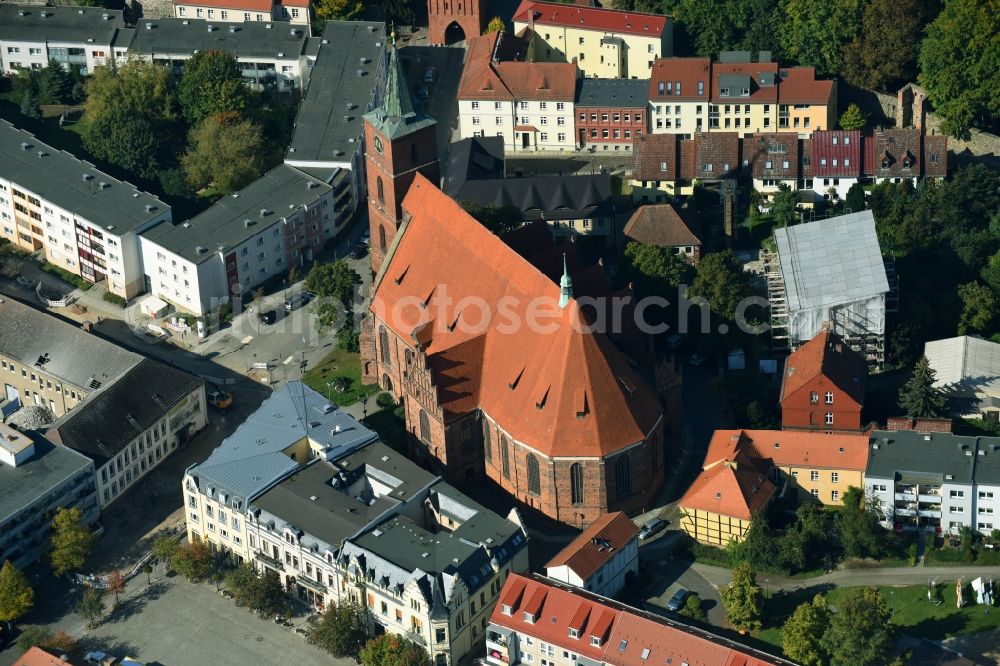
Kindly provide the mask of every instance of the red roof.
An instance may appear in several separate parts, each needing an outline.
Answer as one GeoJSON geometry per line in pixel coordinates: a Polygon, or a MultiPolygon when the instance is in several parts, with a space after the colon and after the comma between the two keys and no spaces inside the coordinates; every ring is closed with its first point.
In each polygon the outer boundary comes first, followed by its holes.
{"type": "Polygon", "coordinates": [[[559,286],[471,217],[428,180],[418,174],[402,205],[410,217],[386,259],[374,291],[371,310],[404,340],[418,340],[433,372],[438,399],[449,418],[479,407],[502,425],[510,436],[547,456],[604,456],[643,441],[663,417],[656,397],[604,334],[588,332],[589,324],[576,299],[559,308],[559,286]]]}
{"type": "Polygon", "coordinates": [[[785,104],[828,104],[832,99],[834,82],[830,80],[816,80],[815,75],[815,69],[811,67],[793,67],[782,69],[778,92],[780,103],[785,104]]]}
{"type": "Polygon", "coordinates": [[[738,132],[717,132],[709,133],[703,132],[694,134],[694,150],[693,177],[702,180],[712,180],[736,177],[740,164],[740,138],[738,132]]]}
{"type": "Polygon", "coordinates": [[[773,62],[767,63],[717,63],[712,66],[712,102],[716,104],[776,103],[778,96],[778,87],[777,82],[778,64],[773,62]],[[721,95],[720,84],[721,76],[740,75],[750,77],[750,95],[746,97],[731,94],[725,97],[721,95]],[[761,85],[761,73],[769,73],[775,85],[761,85]]]}
{"type": "Polygon", "coordinates": [[[766,478],[763,468],[750,455],[737,453],[721,459],[706,456],[706,461],[713,460],[712,464],[706,466],[677,504],[682,509],[694,509],[747,520],[767,506],[776,489],[773,483],[766,478]]]}
{"type": "Polygon", "coordinates": [[[800,147],[798,135],[794,133],[759,133],[743,139],[743,159],[750,165],[753,179],[797,180],[800,166],[800,147]]]}
{"type": "Polygon", "coordinates": [[[768,460],[776,466],[811,467],[829,469],[862,471],[866,468],[869,442],[866,434],[838,434],[798,430],[717,430],[714,434],[705,457],[706,470],[721,461],[737,459],[740,453],[746,453],[755,459],[768,460]]]}
{"type": "Polygon", "coordinates": [[[20,657],[14,661],[13,666],[68,666],[66,662],[39,647],[32,647],[20,657]]]}
{"type": "Polygon", "coordinates": [[[660,134],[644,134],[636,137],[633,142],[633,177],[638,180],[667,180],[672,181],[679,178],[678,169],[678,159],[680,135],[669,133],[660,134]]]}
{"type": "Polygon", "coordinates": [[[812,156],[811,160],[812,176],[817,177],[835,177],[856,178],[860,177],[862,169],[862,141],[860,131],[830,130],[817,130],[812,133],[812,156]]]}
{"type": "Polygon", "coordinates": [[[173,0],[173,5],[178,5],[212,7],[240,11],[271,12],[273,4],[272,0],[173,0]]]}
{"type": "Polygon", "coordinates": [[[943,178],[947,176],[948,153],[947,147],[948,139],[947,135],[925,135],[923,138],[924,145],[923,154],[923,163],[924,173],[925,177],[943,178]]]}
{"type": "Polygon", "coordinates": [[[671,18],[667,16],[555,3],[537,2],[533,0],[523,0],[512,17],[514,22],[542,25],[551,25],[607,32],[655,37],[662,36],[671,18]]]}
{"type": "Polygon", "coordinates": [[[655,60],[650,77],[648,95],[650,100],[663,102],[678,101],[708,101],[710,92],[711,66],[711,58],[664,58],[655,60]],[[699,94],[698,83],[701,83],[701,94],[699,94]]]}
{"type": "Polygon", "coordinates": [[[898,177],[913,178],[921,175],[922,141],[920,129],[876,129],[872,136],[864,138],[864,175],[874,177],[898,177]]]}
{"type": "Polygon", "coordinates": [[[665,247],[692,246],[700,246],[702,242],[686,220],[676,210],[671,204],[641,205],[633,214],[624,228],[623,233],[626,238],[644,244],[665,247]]]}
{"type": "Polygon", "coordinates": [[[817,377],[824,376],[843,392],[860,407],[863,403],[867,373],[867,364],[864,358],[842,341],[840,337],[825,326],[819,333],[789,356],[785,364],[781,395],[782,402],[800,390],[808,387],[817,377]]]}
{"type": "Polygon", "coordinates": [[[595,574],[598,570],[617,556],[620,551],[638,537],[639,529],[627,515],[621,512],[616,512],[603,515],[597,519],[575,539],[545,565],[546,569],[566,566],[585,581],[595,574]]]}
{"type": "Polygon", "coordinates": [[[470,40],[463,70],[458,89],[458,99],[469,100],[507,100],[574,101],[578,69],[574,63],[494,61],[493,53],[501,33],[489,33],[470,40]]]}

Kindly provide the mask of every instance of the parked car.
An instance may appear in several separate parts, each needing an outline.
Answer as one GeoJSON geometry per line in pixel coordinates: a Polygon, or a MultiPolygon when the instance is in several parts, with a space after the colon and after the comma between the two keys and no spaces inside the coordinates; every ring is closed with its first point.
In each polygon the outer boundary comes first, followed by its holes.
{"type": "Polygon", "coordinates": [[[657,533],[665,528],[667,523],[662,519],[658,518],[654,518],[647,521],[640,530],[639,537],[640,540],[645,540],[650,538],[657,533]]]}
{"type": "Polygon", "coordinates": [[[292,295],[290,298],[285,301],[284,308],[287,312],[291,312],[309,303],[312,299],[312,294],[306,290],[292,295]]]}
{"type": "Polygon", "coordinates": [[[206,396],[209,406],[222,411],[229,409],[233,403],[233,398],[232,394],[217,387],[213,387],[206,391],[206,396]]]}
{"type": "Polygon", "coordinates": [[[360,239],[362,244],[367,246],[371,244],[370,232],[367,230],[365,230],[362,235],[360,239]]]}
{"type": "Polygon", "coordinates": [[[667,610],[674,612],[678,612],[683,608],[686,601],[690,594],[688,590],[681,588],[671,597],[666,606],[667,610]]]}
{"type": "Polygon", "coordinates": [[[100,651],[93,651],[87,653],[84,658],[85,662],[93,666],[115,666],[117,659],[112,656],[100,651]]]}
{"type": "Polygon", "coordinates": [[[433,83],[436,79],[437,73],[437,67],[430,66],[425,70],[423,80],[424,84],[429,84],[433,83]]]}
{"type": "Polygon", "coordinates": [[[266,311],[258,312],[258,320],[263,323],[269,325],[274,324],[277,319],[277,311],[275,310],[266,311]]]}

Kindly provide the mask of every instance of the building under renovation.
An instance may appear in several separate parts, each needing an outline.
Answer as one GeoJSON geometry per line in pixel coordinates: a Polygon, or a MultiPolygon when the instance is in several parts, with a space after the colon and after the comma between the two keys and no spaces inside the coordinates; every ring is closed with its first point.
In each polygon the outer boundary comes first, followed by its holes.
{"type": "Polygon", "coordinates": [[[775,230],[776,253],[769,253],[765,258],[766,274],[771,312],[771,333],[775,347],[795,349],[815,336],[826,322],[852,347],[864,356],[872,370],[881,370],[885,360],[886,313],[898,307],[894,271],[891,263],[887,265],[882,256],[871,211],[868,210],[775,230]]]}

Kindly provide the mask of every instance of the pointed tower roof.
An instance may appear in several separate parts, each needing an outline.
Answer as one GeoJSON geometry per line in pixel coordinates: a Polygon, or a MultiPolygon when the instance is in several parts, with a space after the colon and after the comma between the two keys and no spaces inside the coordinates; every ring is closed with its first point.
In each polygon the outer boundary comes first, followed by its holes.
{"type": "Polygon", "coordinates": [[[564,252],[563,257],[563,274],[560,281],[560,299],[559,303],[561,308],[565,307],[573,297],[573,283],[568,271],[566,255],[564,252]]]}
{"type": "Polygon", "coordinates": [[[421,129],[435,125],[436,121],[422,112],[415,103],[409,89],[397,48],[394,43],[389,46],[389,59],[386,70],[385,82],[380,104],[371,111],[364,115],[365,120],[369,123],[381,134],[389,139],[395,139],[415,132],[421,129]]]}

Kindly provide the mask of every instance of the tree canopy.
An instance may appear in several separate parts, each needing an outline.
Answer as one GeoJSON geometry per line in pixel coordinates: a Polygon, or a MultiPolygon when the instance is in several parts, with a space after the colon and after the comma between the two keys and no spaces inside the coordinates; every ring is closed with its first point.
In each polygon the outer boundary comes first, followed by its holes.
{"type": "Polygon", "coordinates": [[[851,103],[840,117],[838,123],[843,130],[863,130],[867,123],[868,117],[864,114],[856,103],[851,103]]]}
{"type": "Polygon", "coordinates": [[[786,183],[781,183],[777,191],[773,196],[771,210],[775,223],[775,227],[789,227],[801,221],[797,207],[799,199],[797,191],[792,189],[786,183]]]}
{"type": "Polygon", "coordinates": [[[900,388],[898,405],[907,416],[914,417],[932,418],[944,416],[947,412],[945,398],[942,392],[934,385],[936,374],[926,357],[922,357],[917,361],[909,380],[900,388]]]}
{"type": "Polygon", "coordinates": [[[318,0],[314,3],[315,23],[318,35],[327,21],[334,20],[346,21],[359,19],[363,15],[364,7],[362,0],[318,0]]]}
{"type": "Polygon", "coordinates": [[[95,538],[90,528],[82,522],[82,511],[75,507],[70,509],[60,508],[52,522],[52,533],[50,538],[51,548],[49,556],[53,571],[58,576],[82,567],[91,550],[95,538]]]}
{"type": "Polygon", "coordinates": [[[864,88],[895,91],[900,85],[914,80],[924,12],[924,3],[919,0],[869,0],[862,17],[860,34],[843,49],[843,73],[846,80],[853,85],[864,88]]]}
{"type": "Polygon", "coordinates": [[[705,298],[715,315],[728,320],[734,319],[736,309],[744,299],[752,294],[749,281],[743,271],[741,263],[730,249],[722,252],[709,254],[702,259],[698,267],[696,276],[689,291],[689,296],[699,296],[705,298]]]}
{"type": "Polygon", "coordinates": [[[339,604],[330,603],[323,615],[311,628],[309,632],[310,642],[323,648],[336,657],[357,657],[370,637],[369,629],[370,625],[366,610],[358,604],[349,602],[339,604]]]}
{"type": "Polygon", "coordinates": [[[680,255],[675,254],[668,248],[630,241],[625,248],[623,261],[619,267],[619,282],[624,284],[632,282],[639,299],[651,296],[662,296],[672,299],[676,288],[680,285],[690,282],[695,272],[694,267],[680,255]]]}
{"type": "Polygon", "coordinates": [[[141,115],[134,115],[120,107],[112,107],[88,120],[83,138],[84,145],[91,154],[100,159],[137,174],[146,179],[154,178],[160,169],[160,139],[151,120],[141,115]]]}
{"type": "MultiPolygon", "coordinates": [[[[695,50],[699,55],[716,57],[721,51],[738,50],[756,51],[763,50],[774,51],[776,46],[775,36],[779,29],[781,17],[779,0],[678,0],[674,2],[663,3],[668,13],[672,13],[690,38],[695,50]]],[[[636,6],[637,11],[647,11],[636,6]]]]}
{"type": "Polygon", "coordinates": [[[181,159],[181,163],[190,184],[198,190],[211,184],[219,191],[232,192],[240,189],[261,175],[264,165],[262,154],[264,142],[260,127],[251,121],[232,114],[207,116],[190,133],[188,150],[181,159]]]}
{"type": "Polygon", "coordinates": [[[234,56],[224,51],[212,50],[199,52],[185,62],[184,69],[177,88],[177,95],[183,115],[193,127],[209,116],[224,114],[243,114],[249,108],[252,94],[243,81],[240,68],[234,56]]]}
{"type": "Polygon", "coordinates": [[[843,47],[857,37],[864,4],[862,0],[785,0],[783,18],[780,28],[781,53],[802,65],[815,67],[818,75],[825,77],[836,76],[842,69],[843,47]]]}
{"type": "Polygon", "coordinates": [[[485,205],[469,201],[460,201],[459,205],[493,234],[499,235],[520,227],[523,222],[523,218],[520,209],[514,206],[501,206],[485,205]]]}
{"type": "Polygon", "coordinates": [[[887,534],[880,524],[881,516],[877,499],[872,497],[866,498],[862,489],[852,486],[842,494],[843,508],[835,515],[835,522],[840,538],[840,544],[846,556],[861,558],[880,558],[885,554],[887,547],[887,534]]]}
{"type": "Polygon", "coordinates": [[[895,635],[891,622],[891,612],[882,595],[876,588],[852,588],[848,595],[840,604],[836,613],[832,614],[829,627],[821,641],[833,664],[857,666],[882,666],[888,663],[895,635]]]}
{"type": "Polygon", "coordinates": [[[827,659],[826,651],[820,643],[830,624],[830,615],[826,600],[822,595],[817,594],[811,601],[802,603],[795,609],[782,628],[782,648],[786,657],[805,666],[825,666],[827,659]]]}
{"type": "Polygon", "coordinates": [[[726,609],[729,622],[738,629],[752,630],[761,628],[761,617],[763,605],[763,594],[760,587],[756,582],[754,573],[750,565],[744,562],[737,565],[732,571],[732,579],[730,584],[720,589],[720,595],[722,603],[726,609]]]}
{"type": "Polygon", "coordinates": [[[420,645],[403,637],[393,634],[383,634],[370,640],[360,651],[360,661],[363,666],[432,666],[433,663],[427,651],[420,645]]]}
{"type": "Polygon", "coordinates": [[[327,263],[315,263],[306,278],[306,288],[318,297],[315,307],[321,329],[331,328],[338,322],[345,311],[350,312],[353,306],[355,289],[362,283],[360,276],[343,259],[327,263]]]}
{"type": "Polygon", "coordinates": [[[87,627],[92,629],[97,627],[100,619],[105,610],[105,605],[101,593],[97,590],[93,588],[87,588],[78,602],[76,606],[77,613],[83,617],[87,622],[87,627]]]}
{"type": "Polygon", "coordinates": [[[7,559],[0,570],[0,622],[11,624],[25,615],[33,608],[34,600],[34,591],[31,587],[25,575],[7,559]]]}
{"type": "Polygon", "coordinates": [[[210,573],[213,558],[208,546],[199,539],[193,542],[179,546],[172,559],[172,567],[176,572],[192,581],[204,580],[210,573]]]}

